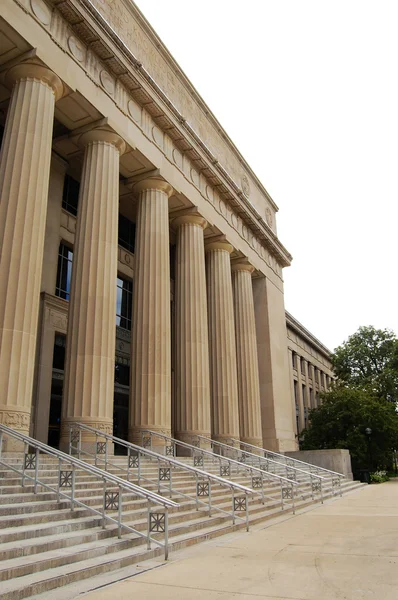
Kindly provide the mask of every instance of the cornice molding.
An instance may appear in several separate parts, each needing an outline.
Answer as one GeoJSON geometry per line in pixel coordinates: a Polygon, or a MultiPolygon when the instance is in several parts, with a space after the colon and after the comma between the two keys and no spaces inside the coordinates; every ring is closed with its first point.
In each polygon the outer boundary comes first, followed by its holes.
{"type": "Polygon", "coordinates": [[[287,311],[285,311],[286,319],[286,325],[307,341],[310,345],[314,346],[328,361],[330,361],[332,352],[325,346],[310,332],[297,320],[287,311]]]}
{"type": "MultiPolygon", "coordinates": [[[[240,216],[255,235],[274,256],[282,267],[289,266],[292,257],[266,222],[247,198],[233,178],[197,134],[140,62],[112,28],[94,5],[88,0],[48,0],[49,4],[55,7],[69,24],[75,35],[103,62],[106,55],[113,57],[105,61],[106,67],[134,98],[151,116],[158,127],[163,130],[196,165],[210,183],[240,216]],[[103,33],[103,37],[98,37],[95,27],[103,33]]],[[[238,159],[244,170],[248,172],[273,209],[277,211],[277,207],[209,109],[135,5],[131,3],[129,10],[140,23],[174,70],[178,70],[178,75],[190,93],[201,106],[213,124],[216,132],[220,134],[238,159]]]]}

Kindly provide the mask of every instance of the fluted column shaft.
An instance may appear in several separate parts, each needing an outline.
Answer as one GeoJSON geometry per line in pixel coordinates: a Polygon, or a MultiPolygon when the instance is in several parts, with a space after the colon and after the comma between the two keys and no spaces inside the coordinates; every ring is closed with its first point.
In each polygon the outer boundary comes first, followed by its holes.
{"type": "Polygon", "coordinates": [[[232,268],[232,274],[234,301],[238,384],[239,415],[240,429],[240,439],[244,442],[262,447],[262,433],[257,345],[251,274],[255,268],[248,264],[235,264],[232,268]]]}
{"type": "MultiPolygon", "coordinates": [[[[2,393],[0,401],[0,422],[25,433],[29,433],[38,317],[49,179],[54,111],[55,102],[62,94],[62,83],[54,73],[39,65],[25,63],[12,68],[6,75],[6,84],[13,87],[7,117],[0,162],[0,378],[2,385],[2,393]]],[[[12,444],[7,444],[8,449],[12,449],[12,444]]]]}
{"type": "MultiPolygon", "coordinates": [[[[118,233],[119,170],[119,153],[123,150],[124,144],[120,137],[112,132],[104,130],[93,130],[80,137],[80,143],[85,149],[80,191],[69,309],[61,439],[62,448],[67,447],[69,424],[80,422],[112,434],[114,386],[116,296],[118,233]]],[[[94,444],[94,437],[83,433],[82,440],[84,445],[94,444]]]]}
{"type": "Polygon", "coordinates": [[[207,289],[210,360],[210,376],[211,396],[212,438],[217,441],[227,441],[229,437],[239,438],[239,420],[237,374],[233,299],[231,275],[230,254],[233,249],[230,244],[223,242],[213,242],[206,246],[207,289]]]}
{"type": "Polygon", "coordinates": [[[204,242],[203,231],[206,226],[206,221],[198,215],[188,215],[177,218],[172,224],[177,230],[176,279],[175,283],[176,319],[176,428],[175,435],[178,439],[191,443],[191,434],[199,434],[209,438],[211,434],[210,399],[209,356],[207,310],[204,242]]]}
{"type": "Polygon", "coordinates": [[[143,430],[149,429],[161,432],[167,435],[171,435],[171,355],[170,300],[169,230],[168,199],[172,192],[171,186],[161,179],[149,179],[139,183],[134,188],[138,195],[138,208],[136,224],[135,266],[134,281],[133,316],[130,397],[130,411],[129,440],[141,444],[141,434],[143,430]]]}

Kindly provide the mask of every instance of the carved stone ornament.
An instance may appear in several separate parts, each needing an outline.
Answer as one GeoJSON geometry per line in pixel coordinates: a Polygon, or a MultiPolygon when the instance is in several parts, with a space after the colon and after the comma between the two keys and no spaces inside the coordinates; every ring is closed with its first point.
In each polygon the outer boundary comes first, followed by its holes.
{"type": "Polygon", "coordinates": [[[69,49],[72,54],[77,60],[81,62],[84,60],[85,52],[85,48],[75,36],[70,36],[68,39],[68,45],[69,49]]]}
{"type": "Polygon", "coordinates": [[[269,207],[267,207],[265,212],[266,216],[266,221],[269,226],[272,227],[273,222],[272,213],[269,207]]]}
{"type": "Polygon", "coordinates": [[[242,191],[245,196],[245,197],[249,198],[250,194],[250,186],[249,181],[246,175],[243,175],[241,179],[241,185],[242,191]]]}
{"type": "Polygon", "coordinates": [[[45,25],[49,25],[51,21],[51,12],[50,10],[43,0],[31,0],[31,5],[33,13],[37,17],[39,21],[45,25]]]}

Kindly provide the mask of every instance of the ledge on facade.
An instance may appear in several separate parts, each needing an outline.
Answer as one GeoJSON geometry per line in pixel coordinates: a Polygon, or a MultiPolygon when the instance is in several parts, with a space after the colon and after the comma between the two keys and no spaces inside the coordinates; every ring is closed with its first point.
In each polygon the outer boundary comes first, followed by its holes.
{"type": "Polygon", "coordinates": [[[318,351],[322,354],[330,361],[330,359],[332,352],[323,344],[308,330],[296,319],[287,311],[285,311],[286,319],[286,325],[292,329],[298,334],[302,337],[306,339],[309,344],[316,347],[318,351]]]}
{"type": "MultiPolygon", "coordinates": [[[[48,0],[70,24],[76,35],[84,40],[95,40],[97,54],[101,45],[101,54],[112,55],[112,61],[107,61],[107,66],[122,83],[133,97],[137,96],[137,100],[154,119],[159,119],[159,125],[177,145],[181,142],[183,151],[193,154],[198,168],[209,173],[214,186],[218,186],[220,191],[232,207],[238,207],[241,216],[252,230],[276,258],[282,267],[290,266],[292,257],[266,222],[233,178],[220,163],[205,143],[189,124],[185,116],[181,114],[177,108],[95,6],[88,0],[81,0],[77,3],[73,3],[69,0],[48,0]],[[93,24],[106,34],[107,39],[98,36],[93,24]],[[116,47],[120,55],[116,56],[111,45],[116,47]],[[148,93],[148,88],[154,92],[154,97],[148,93]],[[91,19],[84,18],[83,10],[91,19]],[[165,106],[170,112],[170,116],[164,111],[165,106]]],[[[275,212],[279,209],[210,110],[137,7],[132,3],[125,3],[124,7],[131,13],[185,88],[197,103],[212,126],[235,156],[242,167],[250,176],[260,192],[275,212]]]]}

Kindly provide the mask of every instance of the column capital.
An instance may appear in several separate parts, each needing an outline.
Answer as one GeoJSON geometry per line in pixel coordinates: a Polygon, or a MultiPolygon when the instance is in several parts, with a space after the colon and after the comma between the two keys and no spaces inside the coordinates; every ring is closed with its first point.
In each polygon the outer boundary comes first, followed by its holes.
{"type": "Polygon", "coordinates": [[[232,272],[244,271],[249,273],[251,274],[253,273],[255,269],[253,265],[252,265],[248,262],[233,262],[231,266],[232,272]]]}
{"type": "Polygon", "coordinates": [[[126,144],[122,137],[112,130],[107,128],[98,127],[89,130],[81,134],[78,139],[78,145],[83,149],[91,143],[99,142],[103,142],[108,143],[114,146],[118,150],[121,156],[125,152],[126,148],[126,144]]]}
{"type": "Polygon", "coordinates": [[[198,226],[204,230],[207,226],[207,222],[205,218],[198,214],[188,214],[179,216],[172,221],[172,226],[177,229],[180,226],[184,224],[192,224],[198,226]]]}
{"type": "Polygon", "coordinates": [[[132,186],[133,191],[138,194],[142,191],[149,190],[156,190],[164,192],[169,197],[174,194],[174,189],[169,183],[162,179],[157,177],[149,177],[139,181],[132,186]]]}
{"type": "Polygon", "coordinates": [[[5,83],[11,89],[15,83],[22,80],[36,80],[47,84],[52,90],[55,97],[55,101],[59,100],[64,95],[64,86],[60,78],[50,69],[43,65],[31,62],[24,62],[13,66],[8,70],[5,76],[5,83]]]}
{"type": "Polygon", "coordinates": [[[230,254],[232,253],[234,249],[232,245],[226,241],[222,241],[218,240],[220,241],[215,241],[211,242],[211,241],[205,244],[205,251],[208,252],[215,250],[222,250],[226,251],[230,254]]]}

